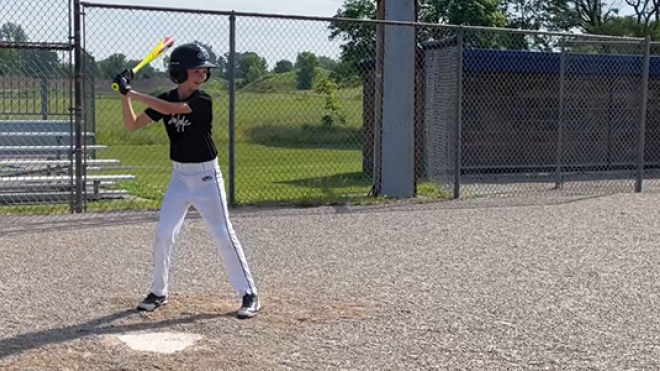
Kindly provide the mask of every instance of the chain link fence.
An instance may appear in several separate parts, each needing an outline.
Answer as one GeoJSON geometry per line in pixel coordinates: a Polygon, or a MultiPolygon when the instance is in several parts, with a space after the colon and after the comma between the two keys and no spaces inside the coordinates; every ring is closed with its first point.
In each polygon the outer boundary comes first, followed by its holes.
{"type": "Polygon", "coordinates": [[[648,39],[638,39],[461,27],[439,41],[421,42],[425,51],[426,145],[428,179],[453,197],[471,198],[488,196],[521,197],[581,195],[641,191],[644,178],[651,187],[657,154],[651,132],[655,133],[648,111],[649,80],[656,74],[649,49],[652,44],[648,39]]]}
{"type": "MultiPolygon", "coordinates": [[[[217,147],[231,205],[331,203],[366,200],[381,194],[381,184],[393,176],[382,169],[396,162],[412,169],[400,171],[403,181],[414,183],[415,197],[442,199],[504,196],[518,197],[627,192],[652,189],[660,160],[660,131],[656,117],[658,78],[657,45],[650,40],[396,22],[347,20],[101,4],[72,1],[24,2],[0,3],[1,14],[12,14],[12,22],[0,17],[0,120],[0,187],[0,214],[46,215],[71,213],[102,214],[158,210],[170,178],[169,141],[163,124],[153,124],[135,133],[124,129],[120,96],[110,88],[112,78],[123,69],[135,66],[159,41],[171,36],[177,44],[197,42],[206,48],[217,67],[203,89],[213,97],[213,139],[217,147]],[[401,120],[392,120],[392,101],[412,102],[412,110],[401,120]],[[413,52],[392,64],[392,50],[404,50],[384,39],[410,42],[413,52]]],[[[175,87],[166,75],[168,54],[140,70],[131,86],[140,92],[156,95],[175,87]]],[[[147,108],[134,101],[136,114],[147,108]]]]}
{"type": "MultiPolygon", "coordinates": [[[[164,37],[172,37],[177,44],[195,42],[204,46],[217,66],[204,88],[214,99],[214,141],[219,151],[230,202],[236,204],[336,202],[353,197],[365,197],[370,190],[372,179],[368,170],[374,166],[363,160],[364,153],[373,151],[366,148],[363,130],[363,79],[359,66],[350,63],[339,67],[340,40],[328,41],[330,22],[326,21],[243,15],[239,16],[218,12],[179,12],[157,9],[86,4],[84,12],[84,49],[96,59],[94,91],[97,140],[110,148],[98,154],[105,159],[119,161],[126,173],[135,179],[114,183],[115,188],[124,190],[131,196],[112,203],[116,207],[127,209],[158,208],[170,178],[169,142],[163,126],[153,125],[139,132],[128,132],[123,128],[119,95],[109,89],[111,80],[119,69],[137,64],[143,55],[164,37]],[[126,37],[120,26],[109,33],[110,25],[119,24],[134,25],[131,37],[126,37]],[[335,74],[338,68],[350,69],[340,80],[335,74]]],[[[154,95],[175,87],[166,76],[167,56],[140,71],[133,86],[136,90],[154,95]]],[[[363,61],[373,57],[366,48],[355,51],[363,61]]],[[[140,104],[133,104],[138,114],[145,110],[140,104]]],[[[373,31],[376,25],[367,25],[373,31]]]]}
{"type": "Polygon", "coordinates": [[[64,1],[19,2],[0,3],[0,204],[0,214],[23,214],[33,208],[27,205],[39,204],[40,215],[65,212],[73,190],[71,146],[73,136],[70,130],[73,104],[73,47],[69,40],[70,30],[69,5],[64,1]]]}

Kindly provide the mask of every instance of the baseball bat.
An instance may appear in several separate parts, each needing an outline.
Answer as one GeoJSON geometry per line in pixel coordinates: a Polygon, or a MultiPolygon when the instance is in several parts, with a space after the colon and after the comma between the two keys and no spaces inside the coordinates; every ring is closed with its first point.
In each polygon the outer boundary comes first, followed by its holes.
{"type": "MultiPolygon", "coordinates": [[[[167,37],[156,46],[140,63],[131,70],[134,75],[142,68],[155,60],[165,53],[174,43],[173,38],[167,37]]],[[[119,91],[119,86],[116,82],[111,85],[113,91],[119,91]]]]}

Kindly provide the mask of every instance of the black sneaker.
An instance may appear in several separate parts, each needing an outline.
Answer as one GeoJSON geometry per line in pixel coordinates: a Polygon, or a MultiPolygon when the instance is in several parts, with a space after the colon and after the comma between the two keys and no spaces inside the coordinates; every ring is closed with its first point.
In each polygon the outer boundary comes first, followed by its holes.
{"type": "Polygon", "coordinates": [[[242,297],[242,305],[238,312],[238,319],[244,319],[251,318],[257,315],[260,308],[259,298],[256,295],[248,294],[242,297]]]}
{"type": "Polygon", "coordinates": [[[149,293],[149,295],[138,305],[137,310],[144,311],[153,311],[159,307],[167,304],[167,296],[157,296],[153,293],[149,293]]]}

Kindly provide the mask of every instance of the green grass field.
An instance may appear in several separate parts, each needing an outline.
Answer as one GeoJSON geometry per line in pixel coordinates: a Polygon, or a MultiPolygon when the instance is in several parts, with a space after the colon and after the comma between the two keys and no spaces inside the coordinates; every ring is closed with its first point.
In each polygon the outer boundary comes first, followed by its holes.
{"type": "MultiPolygon", "coordinates": [[[[356,88],[340,92],[340,99],[347,123],[324,129],[320,123],[323,115],[324,97],[310,92],[266,93],[238,92],[236,102],[236,203],[251,204],[289,202],[340,202],[348,197],[367,194],[372,180],[362,175],[361,129],[362,111],[361,91],[356,88]]],[[[120,101],[116,96],[105,96],[96,102],[96,128],[98,135],[98,143],[108,145],[110,149],[99,152],[99,157],[119,159],[122,164],[131,168],[126,170],[137,176],[137,181],[121,185],[136,196],[145,199],[160,201],[166,188],[171,169],[168,150],[168,140],[162,123],[154,124],[137,132],[129,132],[123,128],[120,101]]],[[[214,100],[214,140],[220,152],[219,158],[227,186],[229,181],[228,146],[228,98],[225,92],[208,89],[214,100]]],[[[144,106],[138,102],[133,102],[137,114],[144,110],[144,106]]]]}
{"type": "MultiPolygon", "coordinates": [[[[362,175],[360,152],[338,150],[328,151],[323,155],[318,154],[316,149],[303,149],[272,148],[256,144],[238,143],[236,150],[236,202],[242,204],[254,204],[280,202],[339,202],[346,197],[357,195],[366,195],[370,185],[370,179],[362,175]]],[[[118,172],[134,174],[138,177],[136,181],[123,183],[121,187],[128,190],[137,197],[160,202],[169,181],[171,167],[167,145],[115,145],[102,153],[102,157],[118,159],[128,168],[118,172]]],[[[219,157],[227,188],[229,184],[227,155],[223,154],[219,157]]]]}
{"type": "MultiPolygon", "coordinates": [[[[277,203],[304,205],[375,202],[367,197],[373,180],[362,172],[362,88],[339,89],[338,96],[345,122],[335,122],[330,128],[321,124],[324,111],[325,97],[312,91],[298,91],[290,85],[296,81],[285,73],[281,76],[271,76],[240,89],[236,97],[236,136],[235,200],[238,205],[277,203]]],[[[129,132],[123,126],[120,98],[114,94],[98,94],[95,105],[95,128],[98,144],[106,145],[110,148],[98,152],[97,158],[121,160],[122,169],[104,170],[104,174],[122,173],[135,175],[137,180],[116,185],[130,192],[133,198],[116,201],[89,203],[89,209],[104,210],[158,208],[168,184],[171,170],[167,135],[162,123],[153,124],[137,132],[129,132]]],[[[222,81],[212,81],[205,89],[214,99],[214,140],[220,153],[219,158],[228,192],[229,188],[228,140],[229,136],[228,97],[222,81]]],[[[433,186],[421,185],[418,193],[432,197],[442,197],[433,186]]],[[[139,114],[146,108],[138,102],[134,102],[135,113],[139,114]]],[[[27,212],[32,208],[22,206],[6,209],[27,212]]]]}

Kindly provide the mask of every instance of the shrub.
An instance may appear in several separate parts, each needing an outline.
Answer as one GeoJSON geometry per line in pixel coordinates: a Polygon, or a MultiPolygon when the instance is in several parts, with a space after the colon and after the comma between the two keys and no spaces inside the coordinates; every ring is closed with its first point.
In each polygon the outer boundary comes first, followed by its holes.
{"type": "Polygon", "coordinates": [[[322,116],[321,123],[322,127],[328,128],[333,126],[337,121],[344,125],[346,122],[345,116],[341,111],[341,107],[337,93],[338,85],[329,78],[325,78],[318,83],[315,89],[316,93],[325,95],[325,101],[324,110],[327,112],[322,116]]]}

